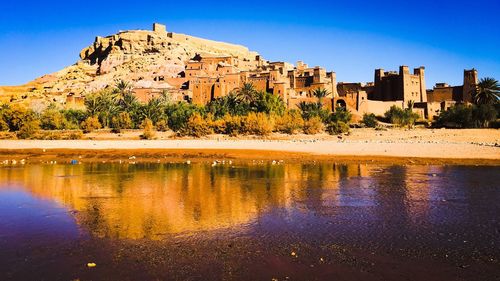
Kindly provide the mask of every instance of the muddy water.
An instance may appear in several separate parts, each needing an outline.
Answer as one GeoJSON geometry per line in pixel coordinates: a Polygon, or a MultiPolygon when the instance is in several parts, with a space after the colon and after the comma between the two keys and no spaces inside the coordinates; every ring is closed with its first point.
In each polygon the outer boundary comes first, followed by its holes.
{"type": "Polygon", "coordinates": [[[0,168],[0,280],[308,280],[500,280],[500,168],[487,166],[409,166],[319,163],[288,163],[280,164],[247,162],[235,164],[196,163],[192,164],[117,164],[45,165],[4,166],[0,168]],[[96,267],[88,267],[87,263],[95,263],[96,267]]]}

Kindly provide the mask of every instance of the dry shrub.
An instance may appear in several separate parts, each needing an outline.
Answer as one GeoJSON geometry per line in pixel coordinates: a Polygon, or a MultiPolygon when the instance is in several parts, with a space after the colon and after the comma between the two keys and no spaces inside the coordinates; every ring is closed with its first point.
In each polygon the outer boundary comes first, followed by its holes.
{"type": "Polygon", "coordinates": [[[141,126],[143,129],[143,134],[140,136],[142,140],[143,139],[149,140],[154,139],[156,134],[155,133],[154,127],[152,122],[150,119],[146,118],[147,119],[144,119],[141,125],[141,126]]]}
{"type": "Polygon", "coordinates": [[[74,140],[81,139],[83,138],[83,134],[82,131],[78,130],[78,131],[71,132],[68,134],[66,139],[70,140],[74,140]]]}
{"type": "Polygon", "coordinates": [[[168,125],[168,121],[165,119],[159,119],[161,120],[157,121],[156,126],[155,126],[157,131],[164,132],[168,131],[169,129],[168,125]]]}
{"type": "Polygon", "coordinates": [[[189,117],[187,124],[179,131],[180,136],[181,135],[187,135],[196,137],[200,137],[208,135],[212,133],[213,133],[212,129],[210,126],[210,121],[203,118],[200,113],[195,113],[189,117]]]}
{"type": "Polygon", "coordinates": [[[285,115],[275,117],[275,130],[278,132],[289,134],[295,134],[303,127],[304,123],[304,121],[299,111],[293,110],[294,111],[289,111],[284,114],[285,115]]]}
{"type": "Polygon", "coordinates": [[[242,124],[243,118],[239,116],[232,116],[228,114],[226,114],[222,120],[223,120],[225,127],[225,133],[232,136],[235,136],[239,134],[244,133],[242,124]]]}
{"type": "Polygon", "coordinates": [[[7,122],[2,118],[0,118],[0,132],[5,132],[9,131],[9,126],[7,122]]]}
{"type": "Polygon", "coordinates": [[[321,118],[317,117],[313,117],[308,120],[305,120],[304,123],[303,130],[305,134],[315,134],[320,133],[323,129],[324,126],[322,122],[321,118]]]}
{"type": "Polygon", "coordinates": [[[101,125],[97,116],[93,116],[89,117],[84,121],[81,123],[81,127],[84,133],[89,133],[95,130],[97,130],[101,128],[101,125]]]}
{"type": "Polygon", "coordinates": [[[244,118],[242,122],[243,128],[245,133],[250,134],[259,135],[263,136],[268,135],[273,132],[274,126],[274,120],[268,115],[264,113],[257,113],[251,112],[244,118]]]}
{"type": "Polygon", "coordinates": [[[211,122],[211,126],[214,132],[218,134],[222,134],[226,133],[226,124],[225,120],[221,119],[218,119],[211,122]]]}
{"type": "Polygon", "coordinates": [[[326,130],[329,134],[334,135],[336,135],[344,133],[348,133],[350,129],[348,125],[345,122],[339,121],[335,122],[331,122],[326,126],[326,130]]]}
{"type": "Polygon", "coordinates": [[[23,123],[17,133],[17,137],[20,139],[27,139],[34,138],[40,129],[40,121],[35,119],[33,120],[28,120],[24,122],[23,123]]]}

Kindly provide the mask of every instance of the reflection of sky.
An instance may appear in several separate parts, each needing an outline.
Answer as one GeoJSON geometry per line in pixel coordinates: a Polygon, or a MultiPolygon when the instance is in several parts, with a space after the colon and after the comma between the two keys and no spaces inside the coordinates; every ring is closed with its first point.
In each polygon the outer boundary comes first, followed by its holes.
{"type": "Polygon", "coordinates": [[[5,244],[8,240],[15,239],[19,241],[27,241],[33,239],[40,239],[49,235],[53,238],[63,238],[67,239],[77,237],[78,231],[73,218],[67,213],[66,209],[60,206],[53,201],[38,199],[27,191],[12,188],[6,189],[0,186],[0,242],[5,244]]]}

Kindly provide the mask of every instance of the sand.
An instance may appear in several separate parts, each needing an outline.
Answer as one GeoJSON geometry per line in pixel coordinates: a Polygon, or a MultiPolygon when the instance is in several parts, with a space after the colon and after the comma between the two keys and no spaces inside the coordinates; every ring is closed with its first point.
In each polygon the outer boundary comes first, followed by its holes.
{"type": "Polygon", "coordinates": [[[103,158],[106,154],[110,159],[114,155],[124,157],[128,155],[141,154],[146,158],[152,158],[156,155],[187,158],[209,154],[215,157],[250,158],[301,158],[314,157],[324,159],[350,159],[377,160],[384,159],[392,161],[405,159],[415,161],[433,159],[449,160],[453,162],[463,160],[470,164],[479,163],[500,164],[500,130],[488,129],[479,130],[419,129],[412,130],[394,129],[386,131],[378,131],[371,129],[354,129],[349,136],[342,137],[323,135],[310,136],[302,135],[291,136],[275,134],[265,138],[246,137],[232,138],[220,135],[216,135],[201,139],[184,138],[180,139],[170,138],[151,140],[134,140],[135,132],[130,135],[125,134],[118,138],[114,135],[102,133],[98,139],[90,140],[0,140],[0,157],[6,157],[17,154],[36,154],[52,152],[60,156],[64,154],[84,154],[88,156],[98,153],[94,157],[103,158]],[[111,138],[106,140],[106,134],[111,138]]]}

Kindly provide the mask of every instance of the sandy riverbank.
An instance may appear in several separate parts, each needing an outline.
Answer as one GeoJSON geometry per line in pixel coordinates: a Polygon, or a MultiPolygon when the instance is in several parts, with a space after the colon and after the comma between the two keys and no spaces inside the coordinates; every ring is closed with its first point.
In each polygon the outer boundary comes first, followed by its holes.
{"type": "Polygon", "coordinates": [[[325,135],[310,136],[298,135],[293,136],[273,135],[267,138],[230,138],[226,136],[212,136],[202,139],[180,139],[134,140],[125,136],[121,139],[107,139],[103,137],[92,140],[0,140],[0,160],[13,156],[37,158],[69,158],[77,156],[81,159],[92,160],[106,159],[111,160],[126,160],[133,156],[135,161],[174,158],[229,158],[252,159],[307,159],[372,161],[422,163],[436,162],[445,163],[490,164],[500,164],[500,130],[432,130],[428,129],[376,131],[371,129],[354,129],[350,135],[341,138],[325,135]]]}

